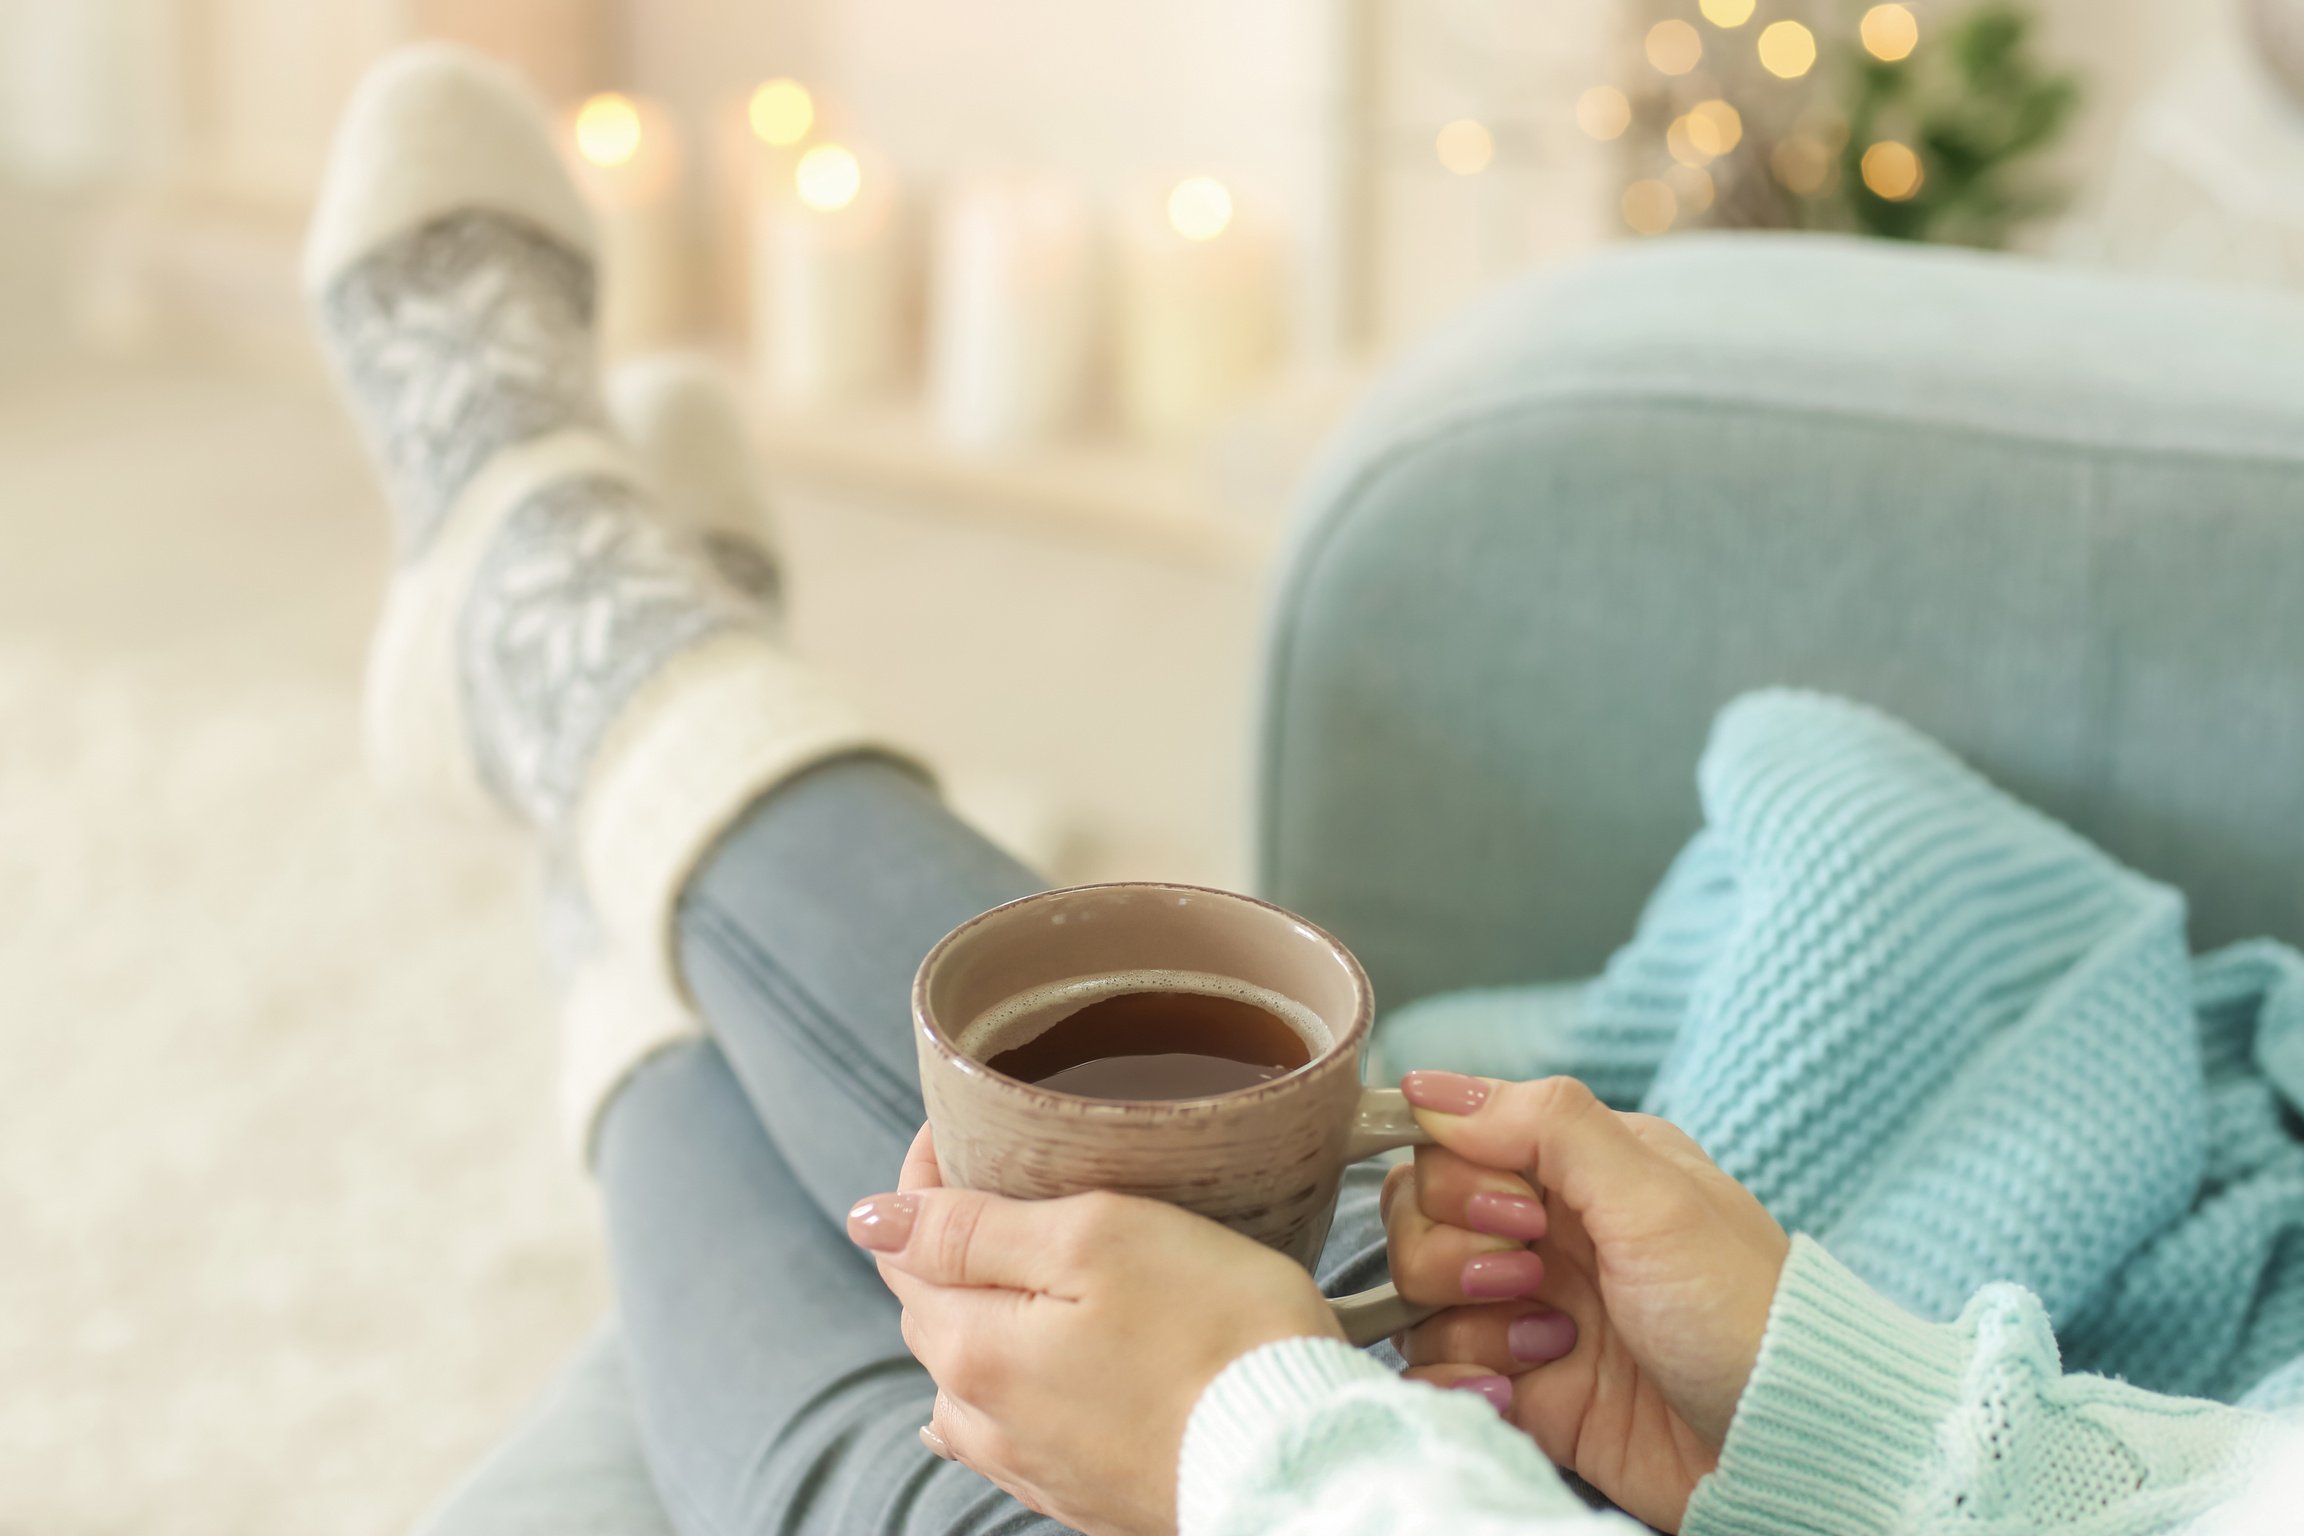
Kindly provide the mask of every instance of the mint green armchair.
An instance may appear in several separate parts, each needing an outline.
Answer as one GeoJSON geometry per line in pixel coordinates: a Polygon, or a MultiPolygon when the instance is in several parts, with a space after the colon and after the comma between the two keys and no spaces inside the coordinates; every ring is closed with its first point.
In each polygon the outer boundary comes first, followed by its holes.
{"type": "MultiPolygon", "coordinates": [[[[1273,897],[1333,927],[1361,954],[1389,1005],[1451,987],[1588,974],[1628,932],[1638,905],[1696,821],[1692,765],[1713,710],[1746,687],[1789,682],[1849,693],[1899,713],[2121,857],[2191,892],[2197,943],[2261,932],[2304,941],[2304,374],[2304,302],[2108,279],[2018,260],[1808,238],[1739,237],[1661,241],[1532,279],[1483,301],[1400,365],[1334,441],[1307,491],[1271,619],[1260,770],[1259,880],[1273,897]]],[[[664,1536],[626,1407],[612,1333],[601,1334],[522,1430],[425,1524],[429,1536],[664,1536]]]]}

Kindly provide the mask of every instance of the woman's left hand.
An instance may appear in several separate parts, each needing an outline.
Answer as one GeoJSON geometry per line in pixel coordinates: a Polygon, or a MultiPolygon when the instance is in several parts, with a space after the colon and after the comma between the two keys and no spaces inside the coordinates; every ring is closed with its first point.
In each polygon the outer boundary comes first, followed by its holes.
{"type": "Polygon", "coordinates": [[[1333,1315],[1309,1276],[1289,1259],[1215,1223],[1162,1202],[1102,1193],[1027,1202],[942,1186],[925,1126],[907,1156],[898,1193],[870,1197],[849,1212],[849,1236],[876,1256],[881,1275],[903,1305],[903,1338],[939,1386],[929,1430],[932,1447],[970,1466],[1034,1509],[1084,1531],[1132,1535],[1173,1532],[1179,1454],[1187,1419],[1202,1391],[1233,1359],[1266,1343],[1299,1336],[1342,1337],[1333,1315]]]}

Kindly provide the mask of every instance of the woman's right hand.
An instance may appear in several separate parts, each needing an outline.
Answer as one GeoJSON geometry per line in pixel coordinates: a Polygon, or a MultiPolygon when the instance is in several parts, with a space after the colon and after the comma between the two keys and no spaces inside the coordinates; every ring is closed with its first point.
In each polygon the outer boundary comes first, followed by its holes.
{"type": "Polygon", "coordinates": [[[1610,1110],[1573,1078],[1508,1083],[1441,1072],[1410,1072],[1401,1087],[1435,1141],[1387,1179],[1384,1207],[1393,1278],[1408,1299],[1451,1307],[1403,1338],[1412,1378],[1484,1391],[1557,1462],[1571,1468],[1636,1517],[1676,1531],[1696,1481],[1711,1469],[1755,1360],[1790,1240],[1759,1202],[1668,1121],[1610,1110]]]}

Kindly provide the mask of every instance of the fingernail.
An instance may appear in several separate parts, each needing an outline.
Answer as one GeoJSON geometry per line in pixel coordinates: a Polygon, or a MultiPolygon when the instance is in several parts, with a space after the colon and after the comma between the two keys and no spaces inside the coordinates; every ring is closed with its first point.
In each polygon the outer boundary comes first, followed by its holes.
{"type": "Polygon", "coordinates": [[[1513,1399],[1512,1381],[1501,1375],[1485,1375],[1453,1381],[1447,1384],[1447,1389],[1475,1393],[1485,1398],[1498,1414],[1507,1414],[1511,1410],[1513,1399]]]}
{"type": "Polygon", "coordinates": [[[847,1233],[852,1241],[872,1251],[890,1253],[902,1251],[908,1239],[918,1211],[918,1195],[910,1193],[874,1195],[856,1204],[847,1215],[847,1233]]]}
{"type": "Polygon", "coordinates": [[[1562,1313],[1535,1313],[1516,1319],[1507,1330],[1508,1349],[1515,1359],[1528,1363],[1547,1363],[1563,1358],[1573,1350],[1577,1337],[1577,1328],[1573,1319],[1562,1313]]]}
{"type": "Polygon", "coordinates": [[[1541,1285],[1544,1271],[1541,1258],[1533,1252],[1517,1251],[1477,1256],[1467,1261],[1461,1270],[1460,1285],[1467,1298],[1496,1299],[1532,1296],[1541,1285]]]}
{"type": "Polygon", "coordinates": [[[1401,1080],[1401,1091],[1410,1104],[1417,1108],[1455,1115],[1468,1115],[1482,1106],[1489,1094],[1489,1084],[1482,1079],[1452,1072],[1426,1070],[1407,1073],[1401,1080]]]}
{"type": "Polygon", "coordinates": [[[1466,1204],[1467,1223],[1472,1230],[1488,1235],[1509,1238],[1519,1241],[1534,1241],[1543,1237],[1547,1229],[1546,1211],[1541,1202],[1530,1197],[1491,1191],[1479,1191],[1470,1196],[1466,1204]]]}
{"type": "Polygon", "coordinates": [[[925,1448],[940,1459],[948,1461],[954,1460],[953,1454],[944,1439],[929,1425],[924,1424],[918,1428],[918,1438],[925,1448]]]}

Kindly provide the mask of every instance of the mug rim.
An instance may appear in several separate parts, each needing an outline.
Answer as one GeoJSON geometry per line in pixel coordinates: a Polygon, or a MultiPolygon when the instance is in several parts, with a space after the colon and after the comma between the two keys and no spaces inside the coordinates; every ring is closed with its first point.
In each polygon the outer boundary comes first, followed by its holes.
{"type": "Polygon", "coordinates": [[[1358,957],[1331,932],[1285,906],[1245,893],[1175,881],[1102,881],[1052,888],[1009,900],[982,911],[953,928],[927,952],[916,971],[910,995],[915,1031],[943,1060],[992,1087],[1031,1102],[1083,1112],[1169,1115],[1207,1108],[1245,1106],[1288,1091],[1339,1060],[1351,1060],[1356,1083],[1359,1052],[1373,1026],[1373,987],[1358,957]],[[962,1051],[931,1013],[927,995],[931,975],[946,952],[984,923],[1020,908],[1058,898],[1105,891],[1181,892],[1226,899],[1262,909],[1308,931],[1344,964],[1353,996],[1352,1017],[1325,1050],[1287,1073],[1251,1087],[1185,1099],[1110,1099],[1071,1093],[1015,1078],[962,1051]]]}

